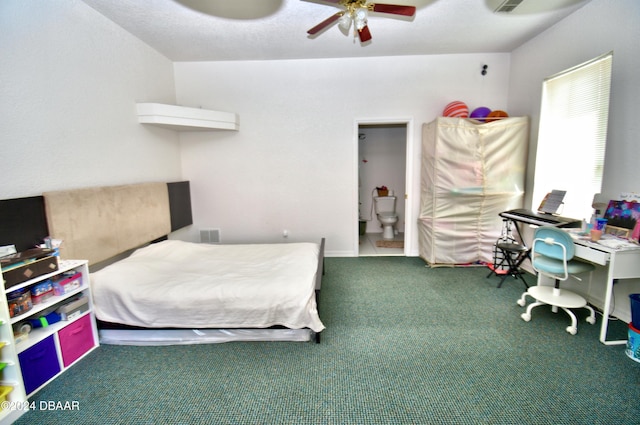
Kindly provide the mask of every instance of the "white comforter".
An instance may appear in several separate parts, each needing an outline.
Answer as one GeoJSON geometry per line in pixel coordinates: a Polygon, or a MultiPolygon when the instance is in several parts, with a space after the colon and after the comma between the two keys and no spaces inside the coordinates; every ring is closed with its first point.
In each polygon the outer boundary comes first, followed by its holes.
{"type": "Polygon", "coordinates": [[[168,240],[139,249],[127,258],[90,275],[95,311],[98,319],[109,322],[153,328],[168,327],[191,328],[262,328],[279,325],[294,329],[309,328],[317,332],[325,329],[318,315],[315,297],[315,286],[319,245],[312,243],[296,243],[241,245],[220,245],[198,244],[174,240],[168,240]]]}

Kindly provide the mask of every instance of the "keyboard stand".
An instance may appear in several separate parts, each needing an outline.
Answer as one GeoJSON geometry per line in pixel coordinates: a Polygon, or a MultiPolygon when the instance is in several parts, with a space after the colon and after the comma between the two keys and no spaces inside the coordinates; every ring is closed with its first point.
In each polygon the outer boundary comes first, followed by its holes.
{"type": "Polygon", "coordinates": [[[501,276],[501,279],[497,286],[497,289],[501,287],[507,277],[511,276],[516,279],[520,279],[524,284],[527,289],[529,286],[523,277],[524,272],[520,270],[522,264],[528,257],[530,260],[530,249],[524,245],[513,242],[500,242],[496,244],[496,248],[502,252],[503,258],[499,264],[494,265],[494,267],[487,277],[491,277],[492,275],[501,276]],[[498,273],[497,270],[504,266],[506,261],[508,268],[506,273],[498,273]]]}
{"type": "Polygon", "coordinates": [[[493,275],[500,276],[501,279],[496,288],[501,287],[507,277],[511,276],[515,279],[520,279],[524,284],[526,288],[530,288],[523,276],[524,272],[522,272],[520,268],[523,262],[528,258],[530,259],[530,249],[523,243],[518,243],[511,233],[511,223],[513,223],[520,241],[523,241],[522,237],[518,228],[517,223],[508,218],[503,218],[503,229],[501,238],[496,242],[495,246],[503,258],[498,259],[497,252],[494,258],[494,263],[490,273],[485,277],[489,278],[493,275]],[[502,269],[506,264],[507,270],[502,269]]]}

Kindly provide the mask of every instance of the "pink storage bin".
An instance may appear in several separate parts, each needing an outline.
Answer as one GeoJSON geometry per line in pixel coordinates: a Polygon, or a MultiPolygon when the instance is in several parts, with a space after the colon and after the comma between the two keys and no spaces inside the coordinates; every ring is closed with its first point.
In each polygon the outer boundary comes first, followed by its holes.
{"type": "Polygon", "coordinates": [[[95,346],[90,315],[88,314],[62,329],[58,333],[64,368],[70,365],[95,346]]]}

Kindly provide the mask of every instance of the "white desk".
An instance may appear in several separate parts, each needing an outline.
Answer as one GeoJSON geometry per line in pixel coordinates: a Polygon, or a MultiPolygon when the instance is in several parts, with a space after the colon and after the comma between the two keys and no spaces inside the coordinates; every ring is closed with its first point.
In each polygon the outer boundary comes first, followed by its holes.
{"type": "Polygon", "coordinates": [[[606,340],[610,311],[613,294],[614,279],[621,279],[640,278],[640,246],[633,249],[619,249],[611,248],[585,239],[577,238],[575,232],[570,231],[574,239],[576,250],[575,257],[600,265],[607,267],[607,278],[602,321],[600,335],[600,340],[603,344],[610,345],[617,345],[626,344],[627,340],[606,340]]]}

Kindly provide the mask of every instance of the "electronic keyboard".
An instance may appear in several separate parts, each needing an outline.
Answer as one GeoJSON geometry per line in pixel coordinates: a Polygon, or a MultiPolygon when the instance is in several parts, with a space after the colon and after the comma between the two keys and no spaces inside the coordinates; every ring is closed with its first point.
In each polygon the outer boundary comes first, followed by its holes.
{"type": "Polygon", "coordinates": [[[504,218],[537,226],[544,226],[567,227],[572,228],[577,227],[581,227],[581,221],[575,219],[548,214],[535,212],[531,210],[523,209],[516,209],[508,211],[502,212],[499,215],[504,218]]]}

